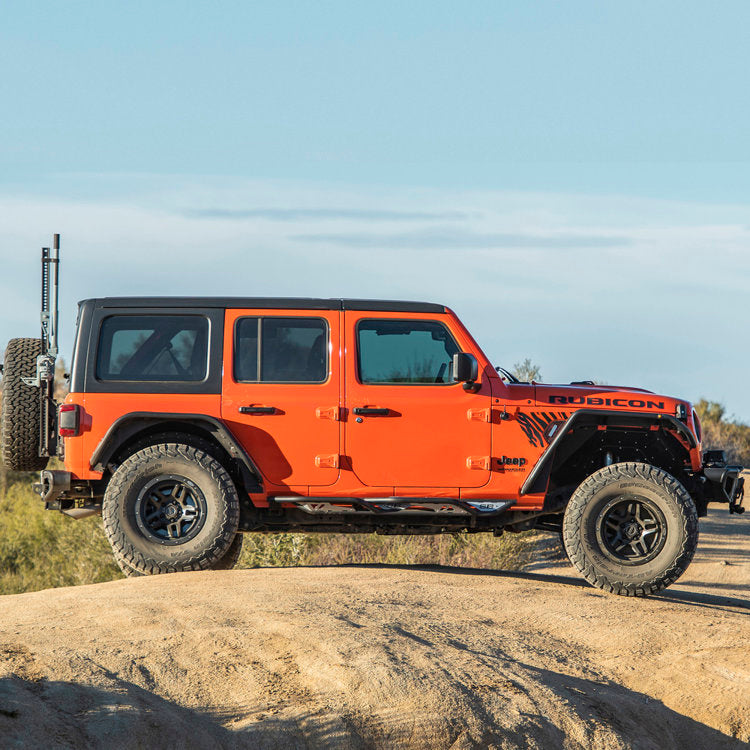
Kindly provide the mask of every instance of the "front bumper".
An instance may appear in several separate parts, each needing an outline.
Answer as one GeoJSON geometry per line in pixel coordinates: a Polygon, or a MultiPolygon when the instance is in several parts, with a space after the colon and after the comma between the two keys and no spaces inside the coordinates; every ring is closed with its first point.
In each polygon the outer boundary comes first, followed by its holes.
{"type": "Polygon", "coordinates": [[[744,490],[744,479],[741,475],[744,467],[735,465],[728,465],[724,460],[723,451],[707,451],[704,455],[704,465],[701,473],[702,489],[707,502],[715,502],[728,503],[730,513],[742,514],[745,510],[743,506],[744,490]]]}

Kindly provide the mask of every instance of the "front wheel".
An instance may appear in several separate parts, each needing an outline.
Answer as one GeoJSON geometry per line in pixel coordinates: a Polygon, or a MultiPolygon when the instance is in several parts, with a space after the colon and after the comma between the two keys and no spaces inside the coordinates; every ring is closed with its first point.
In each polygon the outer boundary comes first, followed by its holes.
{"type": "Polygon", "coordinates": [[[117,562],[141,574],[150,574],[209,569],[216,566],[225,556],[235,538],[239,521],[239,501],[236,489],[227,471],[219,461],[202,450],[186,444],[166,443],[147,447],[131,455],[117,468],[107,486],[102,507],[103,525],[117,562]]]}
{"type": "Polygon", "coordinates": [[[614,464],[600,469],[585,480],[574,493],[565,512],[563,524],[563,538],[566,551],[572,564],[592,585],[612,593],[630,596],[646,596],[666,588],[684,573],[694,555],[698,539],[698,517],[692,498],[677,479],[663,470],[647,464],[627,462],[614,464]]]}

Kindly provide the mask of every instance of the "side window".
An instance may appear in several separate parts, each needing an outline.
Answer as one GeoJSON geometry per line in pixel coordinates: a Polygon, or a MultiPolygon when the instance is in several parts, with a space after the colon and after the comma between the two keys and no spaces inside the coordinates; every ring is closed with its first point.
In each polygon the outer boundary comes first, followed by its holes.
{"type": "Polygon", "coordinates": [[[204,317],[196,315],[116,315],[105,318],[100,329],[96,368],[96,378],[106,381],[174,381],[197,382],[206,379],[208,360],[208,322],[204,317]]]}
{"type": "Polygon", "coordinates": [[[362,383],[377,384],[441,384],[452,383],[452,358],[460,349],[446,327],[436,321],[407,320],[360,320],[357,328],[359,378],[362,383]]]}
{"type": "Polygon", "coordinates": [[[235,381],[242,382],[258,382],[260,378],[258,349],[260,318],[242,318],[235,323],[234,350],[234,361],[233,368],[235,381]]]}
{"type": "Polygon", "coordinates": [[[328,330],[325,320],[317,318],[285,317],[248,317],[237,320],[235,330],[234,379],[239,382],[322,383],[328,378],[328,330]]]}

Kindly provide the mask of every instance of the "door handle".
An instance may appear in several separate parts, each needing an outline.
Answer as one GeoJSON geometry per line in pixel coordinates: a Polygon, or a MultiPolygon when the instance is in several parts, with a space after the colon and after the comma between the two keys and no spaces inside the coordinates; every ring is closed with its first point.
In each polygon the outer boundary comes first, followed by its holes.
{"type": "Polygon", "coordinates": [[[352,412],[356,415],[364,415],[383,416],[387,416],[391,411],[387,408],[365,407],[354,407],[352,412]]]}
{"type": "Polygon", "coordinates": [[[256,406],[242,406],[237,410],[242,414],[272,414],[276,413],[276,407],[256,406]]]}

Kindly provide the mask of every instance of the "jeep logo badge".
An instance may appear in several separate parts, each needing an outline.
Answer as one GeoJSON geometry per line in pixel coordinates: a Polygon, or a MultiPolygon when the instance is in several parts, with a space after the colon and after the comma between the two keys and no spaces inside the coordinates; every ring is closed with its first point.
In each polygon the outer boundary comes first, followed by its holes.
{"type": "Polygon", "coordinates": [[[520,457],[508,457],[503,455],[503,456],[497,459],[498,463],[502,465],[506,465],[523,466],[527,464],[527,459],[520,457]]]}

